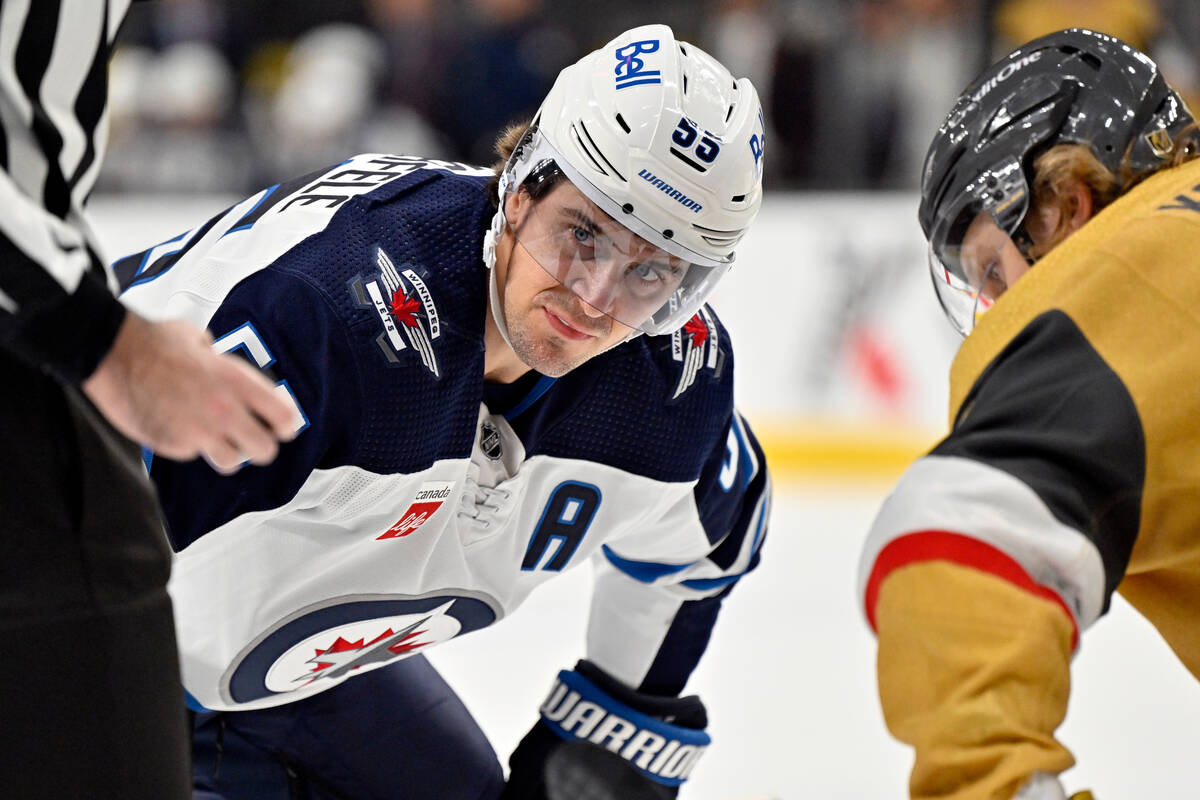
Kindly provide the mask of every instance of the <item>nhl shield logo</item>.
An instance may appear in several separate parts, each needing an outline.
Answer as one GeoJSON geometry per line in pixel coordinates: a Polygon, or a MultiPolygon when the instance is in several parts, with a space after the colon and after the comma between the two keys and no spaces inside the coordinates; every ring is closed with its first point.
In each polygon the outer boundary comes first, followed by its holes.
{"type": "Polygon", "coordinates": [[[500,459],[503,454],[503,449],[502,438],[499,430],[491,421],[484,421],[481,426],[480,437],[480,448],[487,458],[494,461],[500,459]]]}
{"type": "Polygon", "coordinates": [[[411,349],[418,353],[425,367],[436,377],[440,378],[439,366],[432,342],[440,337],[441,330],[439,314],[427,285],[411,268],[398,269],[382,248],[376,248],[376,262],[380,271],[378,277],[366,279],[359,278],[352,282],[351,289],[360,306],[373,308],[379,316],[383,329],[376,341],[390,364],[400,364],[399,352],[411,349]]]}
{"type": "Polygon", "coordinates": [[[683,363],[679,380],[671,399],[676,399],[686,391],[695,381],[700,369],[704,367],[715,369],[717,365],[719,352],[717,326],[708,309],[703,307],[683,327],[672,334],[672,354],[674,361],[683,363]]]}

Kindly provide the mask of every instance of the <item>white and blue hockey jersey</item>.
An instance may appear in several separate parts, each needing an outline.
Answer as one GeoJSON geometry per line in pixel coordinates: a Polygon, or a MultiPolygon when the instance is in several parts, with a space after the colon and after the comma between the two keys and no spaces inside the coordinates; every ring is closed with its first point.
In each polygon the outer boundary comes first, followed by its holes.
{"type": "Polygon", "coordinates": [[[732,353],[727,333],[707,308],[674,336],[640,337],[602,354],[557,381],[531,373],[511,386],[484,385],[483,376],[487,274],[479,253],[492,213],[485,170],[397,156],[363,155],[324,171],[262,191],[192,231],[114,264],[127,304],[151,318],[185,318],[212,331],[221,350],[237,351],[268,373],[295,400],[299,433],[271,464],[222,477],[202,462],[150,461],[176,555],[171,583],[185,686],[194,704],[211,709],[251,709],[286,703],[491,623],[514,611],[540,582],[590,561],[596,570],[586,656],[629,685],[657,693],[679,693],[707,644],[722,596],[757,562],[769,510],[769,483],[761,450],[732,404],[732,353]]]}

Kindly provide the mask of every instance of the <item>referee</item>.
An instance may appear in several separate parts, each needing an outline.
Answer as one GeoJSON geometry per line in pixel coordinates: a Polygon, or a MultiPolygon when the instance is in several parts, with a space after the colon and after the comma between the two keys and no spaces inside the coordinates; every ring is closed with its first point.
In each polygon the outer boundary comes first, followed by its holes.
{"type": "Polygon", "coordinates": [[[204,457],[218,470],[230,472],[246,461],[266,464],[291,434],[292,414],[268,382],[241,360],[213,353],[207,333],[180,322],[153,322],[126,311],[113,295],[113,284],[81,210],[99,169],[105,135],[108,54],[130,0],[0,0],[0,642],[0,796],[25,800],[91,798],[174,800],[191,796],[188,747],[170,601],[166,592],[171,556],[135,440],[168,458],[204,457]]]}

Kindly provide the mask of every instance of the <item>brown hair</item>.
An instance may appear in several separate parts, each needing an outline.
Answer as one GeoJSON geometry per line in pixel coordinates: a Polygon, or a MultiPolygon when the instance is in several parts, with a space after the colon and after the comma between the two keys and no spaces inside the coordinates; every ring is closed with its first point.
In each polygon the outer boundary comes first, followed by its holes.
{"type": "Polygon", "coordinates": [[[1032,204],[1037,207],[1056,203],[1059,207],[1059,226],[1047,243],[1033,247],[1029,254],[1034,259],[1041,257],[1065,238],[1068,222],[1074,211],[1074,202],[1068,190],[1072,182],[1079,181],[1089,188],[1095,214],[1146,178],[1160,171],[1177,166],[1200,157],[1200,126],[1193,122],[1177,135],[1172,144],[1171,156],[1155,169],[1135,175],[1130,168],[1128,151],[1117,175],[1102,164],[1087,145],[1070,143],[1055,145],[1037,156],[1033,163],[1032,204]]]}
{"type": "MultiPolygon", "coordinates": [[[[532,120],[510,125],[501,132],[492,148],[499,159],[492,164],[493,175],[487,186],[488,194],[494,204],[498,204],[498,188],[500,176],[513,153],[527,136],[531,137],[533,133],[532,120]]],[[[522,187],[535,200],[540,199],[564,176],[556,169],[551,172],[535,169],[522,183],[522,187]]]]}

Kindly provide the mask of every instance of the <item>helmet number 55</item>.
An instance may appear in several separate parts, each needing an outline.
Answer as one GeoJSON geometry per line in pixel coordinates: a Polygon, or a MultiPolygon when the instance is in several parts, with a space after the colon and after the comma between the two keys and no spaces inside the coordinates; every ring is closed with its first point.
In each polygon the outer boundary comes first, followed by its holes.
{"type": "Polygon", "coordinates": [[[685,118],[681,118],[672,134],[671,140],[676,145],[690,152],[701,164],[674,147],[670,148],[672,153],[703,173],[707,169],[706,164],[711,164],[716,158],[720,151],[720,144],[707,135],[701,135],[696,126],[685,118]]]}

